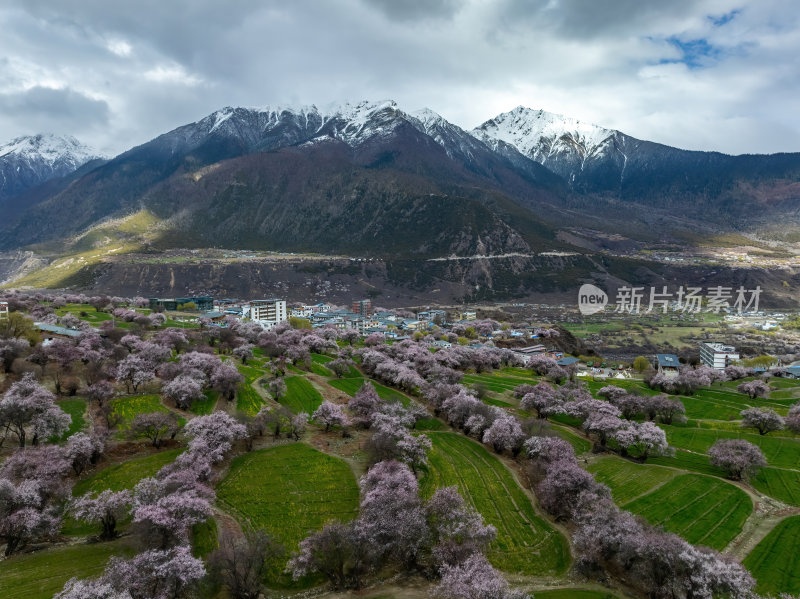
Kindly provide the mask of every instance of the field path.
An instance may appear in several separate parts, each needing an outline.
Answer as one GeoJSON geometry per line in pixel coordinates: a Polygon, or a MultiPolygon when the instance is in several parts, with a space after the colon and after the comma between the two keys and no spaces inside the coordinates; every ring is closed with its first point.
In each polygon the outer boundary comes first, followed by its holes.
{"type": "Polygon", "coordinates": [[[725,548],[724,552],[740,560],[744,559],[781,521],[790,516],[800,514],[800,508],[788,506],[770,497],[763,495],[759,495],[742,486],[753,497],[755,505],[753,512],[744,525],[741,533],[725,548]]]}

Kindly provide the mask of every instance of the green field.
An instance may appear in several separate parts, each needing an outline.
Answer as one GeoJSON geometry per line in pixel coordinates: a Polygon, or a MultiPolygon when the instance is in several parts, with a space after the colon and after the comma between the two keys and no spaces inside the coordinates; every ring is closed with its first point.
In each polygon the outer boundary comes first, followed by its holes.
{"type": "Polygon", "coordinates": [[[120,398],[113,400],[114,412],[122,417],[118,428],[121,430],[126,430],[136,415],[141,413],[164,412],[169,412],[168,408],[162,404],[161,399],[158,395],[135,395],[120,398]]]}
{"type": "Polygon", "coordinates": [[[750,433],[719,430],[665,426],[668,441],[671,446],[705,454],[711,446],[719,439],[725,439],[740,438],[759,446],[763,452],[769,465],[786,468],[797,468],[800,464],[800,440],[782,437],[768,436],[750,433]]]}
{"type": "MultiPolygon", "coordinates": [[[[229,473],[217,488],[218,504],[233,515],[244,525],[265,530],[283,544],[289,553],[295,551],[299,542],[311,531],[320,529],[328,522],[336,520],[349,521],[358,514],[359,492],[355,477],[345,462],[317,451],[301,442],[248,453],[234,459],[229,473]]],[[[268,581],[271,586],[293,586],[283,571],[286,559],[272,563],[268,581]]],[[[308,586],[318,580],[305,580],[300,586],[308,586]]]]}
{"type": "Polygon", "coordinates": [[[56,403],[63,411],[71,416],[72,420],[68,429],[62,437],[62,441],[75,433],[84,429],[86,425],[85,417],[86,407],[86,402],[82,399],[75,398],[63,399],[56,403]]]}
{"type": "Polygon", "coordinates": [[[591,450],[592,444],[590,441],[580,436],[568,428],[559,426],[553,426],[552,431],[557,435],[570,443],[575,451],[576,455],[579,455],[587,452],[591,450]]]}
{"type": "MultiPolygon", "coordinates": [[[[410,404],[409,398],[402,393],[396,390],[373,381],[369,381],[375,389],[379,397],[385,401],[390,402],[400,402],[406,406],[410,404]]],[[[341,379],[333,379],[328,382],[331,386],[344,392],[352,396],[359,391],[365,382],[364,378],[343,378],[341,379]]]]}
{"type": "Polygon", "coordinates": [[[236,366],[238,371],[243,375],[245,379],[244,383],[248,385],[260,377],[264,376],[265,372],[264,371],[249,365],[243,365],[239,363],[236,366]]]}
{"type": "Polygon", "coordinates": [[[750,480],[753,487],[766,494],[790,505],[796,506],[800,506],[800,473],[796,470],[789,470],[767,467],[761,469],[757,475],[750,480]]]}
{"type": "Polygon", "coordinates": [[[686,417],[693,419],[735,420],[740,418],[740,412],[743,408],[730,403],[716,400],[701,399],[696,397],[689,397],[681,396],[677,398],[683,403],[686,410],[686,417]]]}
{"type": "Polygon", "coordinates": [[[251,384],[247,383],[242,383],[237,390],[237,410],[245,413],[250,416],[254,416],[258,413],[265,402],[259,393],[255,390],[251,384]]]}
{"type": "Polygon", "coordinates": [[[647,464],[660,465],[724,478],[726,475],[725,471],[720,468],[712,466],[707,455],[694,453],[679,449],[675,453],[675,457],[648,457],[647,464]]]}
{"type": "Polygon", "coordinates": [[[286,395],[278,401],[296,414],[302,412],[306,412],[312,414],[321,404],[323,400],[321,395],[306,378],[299,376],[291,376],[284,379],[287,389],[286,395]]]}
{"type": "Polygon", "coordinates": [[[794,516],[781,521],[750,553],[742,562],[757,581],[756,591],[760,593],[800,593],[800,569],[797,564],[797,557],[800,552],[800,516],[794,516]]]}
{"type": "Polygon", "coordinates": [[[211,414],[213,411],[220,393],[213,390],[206,390],[204,393],[204,399],[194,400],[188,410],[197,415],[204,415],[211,414]]]}
{"type": "Polygon", "coordinates": [[[650,523],[680,535],[691,543],[722,550],[741,532],[743,524],[753,510],[753,504],[748,495],[736,486],[714,478],[693,474],[683,474],[673,479],[654,491],[625,505],[625,509],[645,517],[650,523]]]}
{"type": "Polygon", "coordinates": [[[599,458],[586,469],[592,473],[597,481],[608,485],[611,490],[613,498],[618,505],[623,505],[641,496],[666,483],[678,474],[673,470],[657,466],[639,464],[613,456],[605,456],[599,458]]]}
{"type": "Polygon", "coordinates": [[[330,377],[334,376],[334,373],[325,367],[318,363],[312,361],[310,368],[311,372],[318,375],[325,377],[330,377]]]}
{"type": "Polygon", "coordinates": [[[567,541],[535,512],[530,499],[519,486],[511,474],[498,459],[487,452],[481,445],[455,433],[441,432],[428,434],[434,446],[429,452],[429,465],[422,481],[423,496],[431,496],[438,488],[456,485],[466,501],[482,514],[486,522],[497,528],[497,539],[490,547],[488,556],[493,565],[507,572],[531,575],[550,575],[563,573],[569,565],[570,559],[567,541]]]}
{"type": "Polygon", "coordinates": [[[153,476],[165,465],[172,462],[184,450],[180,449],[173,449],[133,459],[107,467],[77,482],[73,488],[73,496],[79,496],[88,492],[98,493],[108,489],[115,491],[126,489],[131,489],[143,478],[153,476]]]}
{"type": "Polygon", "coordinates": [[[219,543],[217,531],[217,524],[214,518],[209,518],[208,520],[194,525],[191,530],[191,538],[192,552],[195,557],[203,558],[219,547],[219,543]]]}
{"type": "Polygon", "coordinates": [[[16,555],[6,559],[0,565],[0,596],[6,599],[51,599],[64,585],[71,577],[88,578],[101,574],[109,558],[113,555],[131,556],[136,552],[130,537],[109,542],[92,544],[81,544],[53,547],[32,553],[16,555]]]}

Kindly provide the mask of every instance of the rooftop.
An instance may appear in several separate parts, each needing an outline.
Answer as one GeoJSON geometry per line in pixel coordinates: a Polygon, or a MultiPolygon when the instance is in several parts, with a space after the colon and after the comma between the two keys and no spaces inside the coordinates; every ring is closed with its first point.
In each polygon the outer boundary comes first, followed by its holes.
{"type": "Polygon", "coordinates": [[[34,323],[34,325],[41,331],[71,337],[78,337],[83,333],[80,331],[56,325],[52,325],[44,323],[34,323]]]}
{"type": "Polygon", "coordinates": [[[664,367],[668,367],[677,368],[681,365],[677,356],[673,354],[656,354],[657,359],[659,366],[664,367]]]}
{"type": "Polygon", "coordinates": [[[726,345],[722,343],[714,342],[707,342],[703,344],[715,352],[724,353],[735,353],[736,351],[735,347],[730,345],[726,345]]]}

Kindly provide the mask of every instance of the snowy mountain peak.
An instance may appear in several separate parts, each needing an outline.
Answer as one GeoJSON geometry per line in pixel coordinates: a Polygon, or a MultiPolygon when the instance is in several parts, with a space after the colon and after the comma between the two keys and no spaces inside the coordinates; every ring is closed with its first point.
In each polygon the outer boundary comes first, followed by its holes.
{"type": "Polygon", "coordinates": [[[102,158],[98,153],[71,136],[59,136],[52,134],[39,134],[31,136],[25,136],[16,138],[4,145],[0,146],[0,158],[8,160],[12,158],[41,161],[52,166],[59,161],[63,161],[73,163],[77,167],[93,159],[102,158]]]}
{"type": "Polygon", "coordinates": [[[486,141],[499,140],[512,144],[523,154],[539,162],[544,163],[555,154],[573,153],[585,158],[602,151],[603,147],[620,134],[619,132],[558,114],[519,106],[511,111],[499,115],[473,130],[473,134],[486,141]]]}
{"type": "Polygon", "coordinates": [[[19,194],[48,180],[70,174],[88,162],[103,157],[97,152],[70,136],[59,136],[51,134],[36,134],[38,135],[18,137],[0,147],[0,201],[19,194]]]}

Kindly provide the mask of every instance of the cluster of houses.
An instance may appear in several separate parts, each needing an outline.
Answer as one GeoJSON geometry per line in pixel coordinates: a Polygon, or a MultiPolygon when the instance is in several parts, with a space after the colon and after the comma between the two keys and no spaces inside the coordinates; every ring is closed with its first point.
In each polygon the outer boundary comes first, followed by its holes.
{"type": "MultiPolygon", "coordinates": [[[[223,326],[227,318],[246,319],[258,323],[267,330],[291,318],[300,318],[308,320],[312,328],[333,327],[339,329],[352,329],[364,335],[378,332],[391,339],[401,339],[413,333],[429,331],[435,326],[444,327],[460,323],[468,323],[477,319],[476,311],[463,311],[453,314],[441,309],[430,309],[419,311],[414,318],[400,316],[392,312],[375,312],[370,299],[354,300],[349,309],[335,308],[329,304],[321,303],[288,307],[286,300],[277,298],[252,300],[226,299],[216,299],[209,296],[189,296],[178,298],[149,298],[150,308],[158,310],[177,311],[189,306],[198,316],[178,316],[174,318],[203,318],[212,323],[223,326]]],[[[510,337],[530,337],[530,331],[509,331],[510,337]]],[[[449,346],[450,342],[438,341],[441,346],[449,346]]]]}

